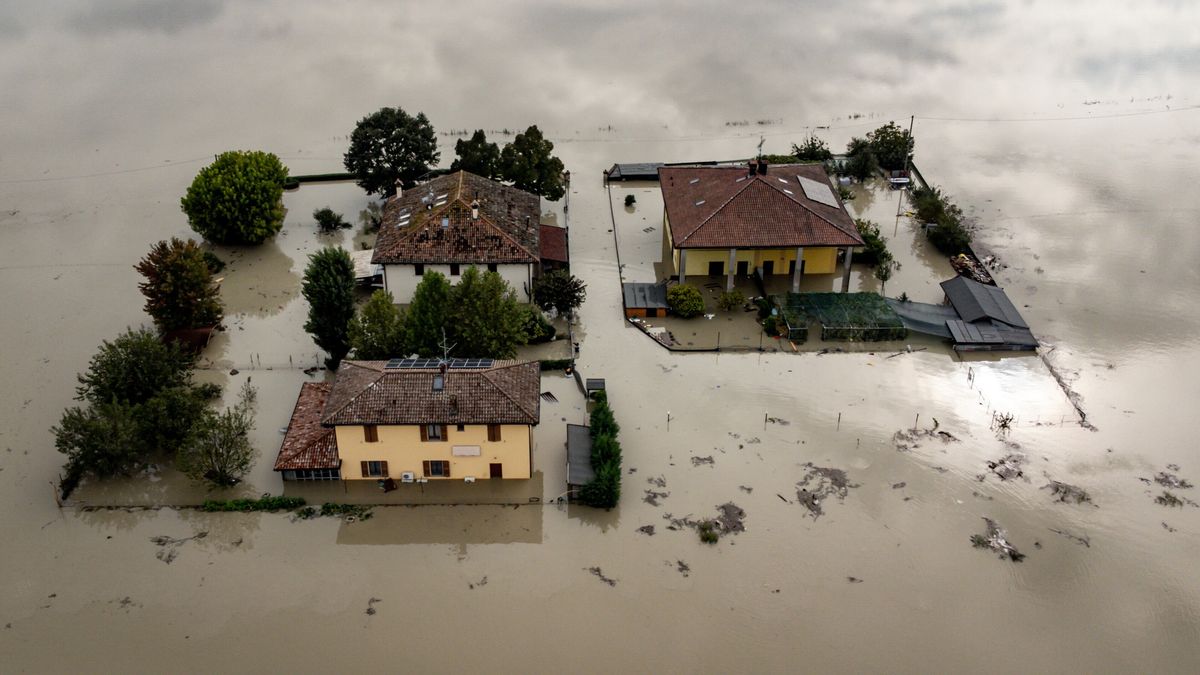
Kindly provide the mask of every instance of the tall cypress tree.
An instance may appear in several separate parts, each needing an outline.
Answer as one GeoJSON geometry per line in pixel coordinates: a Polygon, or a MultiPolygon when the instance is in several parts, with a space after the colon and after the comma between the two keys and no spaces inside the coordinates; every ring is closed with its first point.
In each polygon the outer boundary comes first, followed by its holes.
{"type": "Polygon", "coordinates": [[[308,320],[305,325],[305,330],[313,335],[315,343],[329,354],[325,364],[331,370],[336,369],[349,350],[348,324],[355,314],[354,299],[355,280],[353,263],[345,250],[335,247],[327,247],[310,256],[310,262],[305,272],[302,290],[303,295],[310,305],[308,320]]]}

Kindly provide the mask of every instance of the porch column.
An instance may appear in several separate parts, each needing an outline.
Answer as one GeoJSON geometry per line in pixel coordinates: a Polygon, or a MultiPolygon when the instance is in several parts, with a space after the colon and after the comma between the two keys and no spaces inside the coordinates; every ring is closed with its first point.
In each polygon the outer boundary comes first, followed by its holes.
{"type": "Polygon", "coordinates": [[[853,247],[845,247],[844,267],[844,271],[842,283],[842,293],[848,293],[849,291],[851,266],[851,260],[853,251],[853,247]]]}
{"type": "Polygon", "coordinates": [[[803,257],[804,247],[797,247],[796,252],[796,260],[793,273],[792,288],[792,293],[798,293],[800,289],[800,284],[802,277],[803,257]]]}
{"type": "Polygon", "coordinates": [[[733,290],[734,286],[734,278],[736,263],[736,248],[729,248],[729,256],[727,268],[727,291],[733,290]]]}
{"type": "Polygon", "coordinates": [[[679,249],[679,260],[678,279],[680,284],[685,283],[686,257],[686,249],[679,249]]]}

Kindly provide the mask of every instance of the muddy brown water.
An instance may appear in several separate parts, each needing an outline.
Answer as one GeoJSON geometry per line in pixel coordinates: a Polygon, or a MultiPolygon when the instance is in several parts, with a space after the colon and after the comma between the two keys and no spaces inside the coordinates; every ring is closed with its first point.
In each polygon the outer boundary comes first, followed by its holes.
{"type": "MultiPolygon", "coordinates": [[[[1192,415],[1200,393],[1200,243],[1195,168],[1200,131],[1194,49],[1185,28],[1200,19],[1191,5],[1100,3],[1083,19],[1042,4],[888,6],[877,12],[745,6],[732,15],[638,6],[577,9],[468,3],[452,7],[231,5],[217,2],[155,7],[134,3],[0,8],[0,317],[0,542],[0,650],[7,671],[499,670],[504,671],[882,671],[1193,672],[1200,668],[1200,509],[1156,505],[1158,471],[1200,482],[1192,415]],[[439,129],[543,126],[572,172],[569,215],[573,269],[590,284],[581,319],[583,373],[606,378],[622,431],[628,474],[620,508],[606,513],[568,506],[387,507],[365,522],[156,509],[58,510],[50,492],[61,462],[48,431],[72,399],[74,379],[101,340],[144,321],[132,265],[157,238],[189,233],[177,202],[195,171],[217,151],[245,146],[275,150],[296,173],[336,170],[354,120],[385,103],[427,112],[439,129]],[[764,135],[766,152],[781,152],[813,126],[833,144],[915,112],[919,168],[979,220],[978,240],[1008,265],[997,274],[1046,346],[1045,357],[956,357],[941,350],[907,354],[670,354],[622,321],[604,169],[615,161],[673,161],[746,157],[764,135]],[[809,464],[843,470],[856,487],[814,521],[794,496],[809,464]],[[663,517],[706,519],[731,500],[745,511],[745,531],[709,547],[663,517]],[[986,516],[1028,557],[1018,565],[970,546],[986,516]],[[921,438],[898,452],[892,436],[917,418],[960,439],[921,438]],[[1043,488],[1052,479],[1081,487],[1094,504],[1062,504],[1043,488]],[[985,464],[1018,451],[1025,477],[1001,482],[985,464]],[[1051,367],[1075,394],[1096,430],[1082,429],[1051,367]],[[666,481],[659,507],[642,501],[647,476],[666,481]],[[1006,436],[988,427],[994,409],[1017,416],[1006,436]],[[1080,118],[1038,122],[965,122],[929,118],[1080,118]],[[174,558],[165,564],[153,537],[169,537],[174,558]]],[[[259,387],[258,462],[240,495],[282,490],[270,466],[299,385],[318,355],[300,327],[306,310],[297,288],[307,254],[329,241],[354,246],[353,230],[319,238],[308,214],[325,204],[352,217],[367,201],[356,186],[338,183],[288,193],[286,231],[272,243],[232,255],[223,286],[231,328],[209,348],[201,377],[235,390],[247,376],[259,387]]],[[[885,193],[859,202],[907,252],[887,291],[930,300],[944,263],[921,249],[885,193]]],[[[209,495],[164,466],[142,477],[83,486],[79,499],[95,504],[195,503],[209,495]]],[[[537,457],[547,501],[560,492],[562,421],[582,422],[582,409],[560,382],[549,382],[561,403],[544,402],[537,457]]],[[[454,137],[441,137],[447,163],[454,137]]]]}

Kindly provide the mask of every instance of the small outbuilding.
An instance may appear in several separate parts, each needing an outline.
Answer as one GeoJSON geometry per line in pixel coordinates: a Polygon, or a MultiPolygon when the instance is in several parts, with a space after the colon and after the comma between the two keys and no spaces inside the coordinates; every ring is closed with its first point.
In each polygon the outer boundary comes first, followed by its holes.
{"type": "Polygon", "coordinates": [[[957,314],[959,319],[945,321],[954,342],[954,349],[961,351],[1023,351],[1036,349],[1038,343],[1022,316],[1001,288],[981,283],[963,276],[959,276],[941,283],[948,302],[957,314]]]}
{"type": "Polygon", "coordinates": [[[585,485],[593,481],[595,477],[591,464],[591,454],[592,442],[590,430],[587,426],[574,424],[567,424],[567,486],[569,493],[569,497],[573,499],[578,491],[585,485]]]}
{"type": "Polygon", "coordinates": [[[666,286],[661,284],[653,283],[631,283],[623,283],[625,315],[628,318],[652,318],[666,316],[668,310],[666,286]]]}

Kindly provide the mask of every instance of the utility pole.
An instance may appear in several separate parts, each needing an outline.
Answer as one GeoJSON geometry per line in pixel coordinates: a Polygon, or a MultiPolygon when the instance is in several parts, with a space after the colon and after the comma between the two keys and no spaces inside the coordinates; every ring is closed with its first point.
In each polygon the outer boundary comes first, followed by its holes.
{"type": "MultiPolygon", "coordinates": [[[[898,222],[902,211],[904,200],[904,192],[902,189],[899,199],[894,228],[894,237],[898,232],[898,222]]],[[[909,175],[911,153],[906,147],[905,157],[904,172],[909,178],[910,190],[912,185],[911,175],[909,175]]],[[[910,115],[910,126],[908,130],[908,136],[909,142],[912,142],[912,135],[915,119],[915,115],[910,115]]]]}

